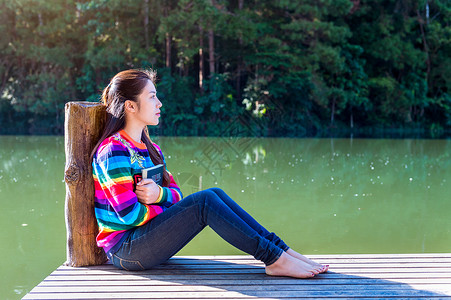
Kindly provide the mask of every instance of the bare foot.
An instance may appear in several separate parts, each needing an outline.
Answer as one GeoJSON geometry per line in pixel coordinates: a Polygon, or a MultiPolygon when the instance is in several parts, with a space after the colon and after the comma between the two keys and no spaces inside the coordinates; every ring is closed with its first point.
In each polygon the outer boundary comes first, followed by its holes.
{"type": "Polygon", "coordinates": [[[319,273],[323,273],[328,271],[329,267],[329,265],[322,265],[313,261],[309,259],[303,255],[295,251],[290,248],[285,252],[291,256],[296,258],[316,268],[319,268],[319,273]]]}
{"type": "Polygon", "coordinates": [[[270,265],[266,266],[265,270],[266,274],[273,276],[287,276],[297,278],[310,278],[314,276],[320,272],[314,267],[307,263],[293,257],[284,252],[283,252],[277,261],[270,265]]]}

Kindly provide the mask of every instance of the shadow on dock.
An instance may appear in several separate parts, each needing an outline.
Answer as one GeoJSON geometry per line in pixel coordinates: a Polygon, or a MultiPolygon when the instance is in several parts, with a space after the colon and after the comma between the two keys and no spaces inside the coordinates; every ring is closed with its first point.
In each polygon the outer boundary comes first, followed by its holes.
{"type": "Polygon", "coordinates": [[[331,271],[308,279],[296,279],[285,277],[273,277],[265,274],[263,264],[248,257],[233,259],[175,258],[150,270],[136,272],[120,270],[111,265],[80,268],[61,267],[49,276],[24,299],[42,299],[38,294],[52,292],[57,299],[71,299],[80,297],[92,299],[108,298],[159,299],[168,299],[189,298],[193,299],[242,298],[270,298],[274,299],[293,298],[443,298],[451,298],[450,269],[437,267],[432,270],[426,266],[419,268],[390,268],[378,266],[356,267],[356,264],[339,264],[335,267],[331,263],[331,271]]]}

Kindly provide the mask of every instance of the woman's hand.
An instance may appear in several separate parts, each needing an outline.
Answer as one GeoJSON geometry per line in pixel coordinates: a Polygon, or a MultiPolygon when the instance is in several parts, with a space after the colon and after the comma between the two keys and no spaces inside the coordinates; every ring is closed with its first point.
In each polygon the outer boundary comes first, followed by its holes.
{"type": "Polygon", "coordinates": [[[158,198],[160,193],[160,189],[158,185],[151,179],[143,179],[137,183],[135,193],[138,197],[138,201],[144,204],[152,204],[156,202],[158,198]]]}

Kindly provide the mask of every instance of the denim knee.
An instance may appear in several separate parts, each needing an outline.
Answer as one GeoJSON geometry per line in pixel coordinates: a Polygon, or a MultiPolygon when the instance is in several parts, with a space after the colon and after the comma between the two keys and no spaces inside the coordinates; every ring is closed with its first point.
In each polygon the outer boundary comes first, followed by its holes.
{"type": "Polygon", "coordinates": [[[202,208],[206,208],[204,207],[207,206],[208,202],[215,202],[222,201],[218,196],[211,188],[208,189],[201,192],[204,200],[202,204],[202,208]]]}
{"type": "Polygon", "coordinates": [[[217,187],[213,187],[206,190],[210,190],[216,193],[218,192],[220,193],[224,193],[224,192],[221,188],[217,187]]]}
{"type": "Polygon", "coordinates": [[[201,223],[205,223],[206,226],[206,218],[205,218],[207,215],[205,210],[208,201],[213,201],[217,199],[218,199],[218,197],[216,193],[214,193],[211,189],[207,189],[195,193],[187,197],[191,197],[193,198],[188,201],[181,201],[178,205],[183,207],[184,206],[189,206],[193,205],[197,206],[201,223]]]}
{"type": "Polygon", "coordinates": [[[213,196],[217,196],[215,192],[212,190],[215,188],[209,188],[195,193],[190,196],[194,196],[194,199],[199,200],[201,198],[211,198],[213,196]]]}

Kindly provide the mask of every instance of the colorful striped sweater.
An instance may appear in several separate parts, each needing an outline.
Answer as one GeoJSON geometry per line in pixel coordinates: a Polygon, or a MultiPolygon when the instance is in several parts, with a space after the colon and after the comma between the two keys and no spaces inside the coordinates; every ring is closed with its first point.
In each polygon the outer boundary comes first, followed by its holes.
{"type": "MultiPolygon", "coordinates": [[[[123,129],[121,131],[104,140],[99,146],[93,159],[93,174],[95,186],[95,213],[99,227],[99,233],[97,237],[97,246],[103,247],[108,257],[112,256],[119,248],[132,229],[147,223],[153,218],[164,211],[173,204],[181,200],[183,196],[171,173],[169,187],[160,187],[160,194],[156,203],[151,205],[141,204],[134,192],[135,180],[141,176],[141,169],[154,166],[145,144],[135,142],[123,129]]],[[[159,145],[153,144],[161,155],[166,167],[166,162],[159,145]]]]}

